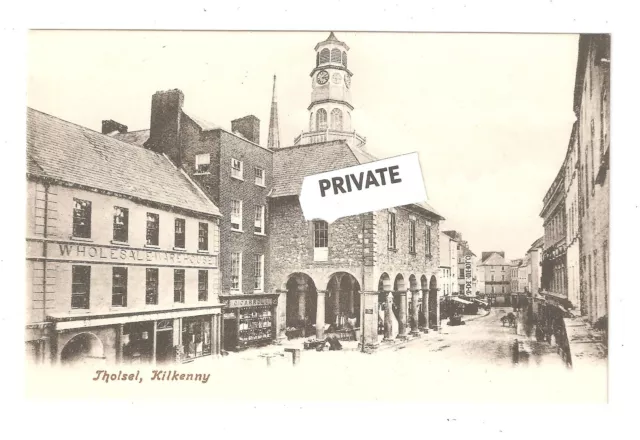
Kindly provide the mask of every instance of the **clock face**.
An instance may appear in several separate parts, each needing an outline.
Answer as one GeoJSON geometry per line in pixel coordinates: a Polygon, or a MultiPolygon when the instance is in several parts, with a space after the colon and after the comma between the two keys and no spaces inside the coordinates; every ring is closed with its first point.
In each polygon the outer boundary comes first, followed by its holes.
{"type": "Polygon", "coordinates": [[[333,83],[336,84],[340,84],[341,80],[342,80],[342,76],[338,73],[334,73],[331,78],[333,83]]]}
{"type": "Polygon", "coordinates": [[[329,73],[325,70],[323,70],[319,72],[317,76],[317,80],[318,84],[323,85],[327,83],[329,79],[329,73]]]}
{"type": "Polygon", "coordinates": [[[345,75],[345,83],[347,88],[350,88],[351,80],[350,81],[350,77],[347,73],[347,75],[345,75]]]}

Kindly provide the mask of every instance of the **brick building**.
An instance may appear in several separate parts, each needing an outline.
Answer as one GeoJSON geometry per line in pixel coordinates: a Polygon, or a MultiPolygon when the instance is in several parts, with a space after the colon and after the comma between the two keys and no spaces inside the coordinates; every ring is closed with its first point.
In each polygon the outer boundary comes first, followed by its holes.
{"type": "Polygon", "coordinates": [[[369,162],[377,159],[366,151],[365,139],[352,129],[350,112],[353,108],[350,91],[352,72],[347,69],[347,46],[332,34],[316,46],[315,66],[311,72],[312,86],[309,129],[296,138],[293,146],[276,149],[274,153],[274,187],[269,199],[269,211],[271,288],[279,290],[279,333],[289,330],[322,337],[326,328],[362,328],[365,344],[377,344],[379,339],[405,335],[410,328],[416,334],[420,323],[425,327],[437,327],[439,323],[438,275],[439,259],[439,222],[443,219],[427,202],[342,218],[329,225],[326,221],[305,221],[298,198],[304,176],[369,162]]]}
{"type": "MultiPolygon", "coordinates": [[[[222,330],[219,265],[219,210],[185,173],[175,167],[165,155],[138,148],[104,135],[28,108],[27,129],[28,186],[27,269],[29,280],[27,289],[26,334],[27,358],[34,363],[71,364],[77,362],[129,363],[173,361],[220,354],[222,330]]],[[[124,126],[107,124],[107,128],[125,130],[124,126]]]]}
{"type": "Polygon", "coordinates": [[[221,298],[227,307],[225,315],[225,348],[234,349],[245,345],[272,341],[275,337],[276,295],[267,291],[270,262],[268,248],[269,237],[267,196],[273,185],[273,151],[260,145],[260,120],[251,115],[231,121],[230,131],[187,112],[184,107],[184,97],[180,89],[156,92],[152,97],[150,129],[134,132],[114,132],[114,137],[151,150],[165,153],[176,166],[184,170],[219,208],[223,218],[220,224],[221,254],[221,298]]]}

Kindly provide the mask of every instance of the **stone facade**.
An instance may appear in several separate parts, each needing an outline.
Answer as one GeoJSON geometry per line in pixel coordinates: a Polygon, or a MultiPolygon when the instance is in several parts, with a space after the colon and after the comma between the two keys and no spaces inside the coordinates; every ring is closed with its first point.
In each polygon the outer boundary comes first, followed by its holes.
{"type": "Polygon", "coordinates": [[[608,314],[609,278],[609,171],[610,121],[609,117],[610,93],[610,35],[581,35],[580,39],[574,103],[574,108],[578,121],[579,183],[580,249],[581,310],[588,318],[592,322],[608,314]]]}

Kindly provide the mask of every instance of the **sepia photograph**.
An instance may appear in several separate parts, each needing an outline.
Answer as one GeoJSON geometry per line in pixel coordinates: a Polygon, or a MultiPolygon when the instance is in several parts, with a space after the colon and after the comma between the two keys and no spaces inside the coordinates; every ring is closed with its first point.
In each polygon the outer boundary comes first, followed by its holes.
{"type": "Polygon", "coordinates": [[[441,402],[607,402],[609,291],[609,182],[611,38],[609,34],[369,32],[30,30],[27,37],[25,354],[28,394],[36,396],[114,396],[120,393],[194,395],[223,399],[388,400],[416,399],[441,402]]]}

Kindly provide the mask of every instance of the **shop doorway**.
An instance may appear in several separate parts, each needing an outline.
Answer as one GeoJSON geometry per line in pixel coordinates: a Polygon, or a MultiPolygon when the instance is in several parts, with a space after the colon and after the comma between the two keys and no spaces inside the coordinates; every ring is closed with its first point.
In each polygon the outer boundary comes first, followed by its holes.
{"type": "Polygon", "coordinates": [[[237,349],[238,331],[237,319],[234,314],[233,317],[224,319],[224,328],[223,333],[224,337],[223,344],[225,351],[233,351],[237,349]]]}
{"type": "Polygon", "coordinates": [[[156,362],[160,364],[172,362],[174,360],[173,345],[173,329],[172,320],[161,320],[157,322],[156,339],[156,362]]]}

